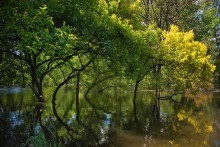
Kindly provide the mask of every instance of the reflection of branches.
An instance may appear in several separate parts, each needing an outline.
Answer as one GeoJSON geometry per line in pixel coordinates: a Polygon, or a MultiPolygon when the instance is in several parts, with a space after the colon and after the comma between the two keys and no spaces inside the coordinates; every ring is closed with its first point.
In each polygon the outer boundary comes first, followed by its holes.
{"type": "Polygon", "coordinates": [[[56,96],[60,88],[70,80],[76,77],[76,102],[77,122],[81,125],[91,133],[95,139],[98,145],[99,145],[99,141],[98,138],[94,132],[80,120],[80,116],[79,99],[79,95],[80,87],[79,89],[80,77],[80,72],[86,69],[92,62],[95,58],[97,56],[94,56],[94,57],[87,62],[88,63],[82,64],[81,62],[81,68],[79,69],[74,68],[69,74],[56,88],[53,94],[52,101],[53,110],[54,114],[59,122],[65,127],[68,133],[71,137],[71,139],[73,139],[73,135],[69,132],[72,132],[76,134],[80,134],[79,133],[71,128],[64,122],[62,120],[58,115],[56,109],[55,104],[56,106],[55,100],[56,102],[56,96]]]}
{"type": "Polygon", "coordinates": [[[52,103],[53,112],[59,123],[65,127],[72,140],[73,140],[74,137],[73,136],[71,133],[72,132],[76,134],[79,134],[77,131],[71,128],[64,122],[62,120],[58,115],[56,110],[55,103],[52,103]]]}
{"type": "Polygon", "coordinates": [[[99,141],[99,139],[91,128],[86,125],[80,120],[78,120],[78,123],[81,125],[91,133],[96,142],[98,146],[100,146],[99,141]]]}
{"type": "Polygon", "coordinates": [[[101,107],[99,107],[92,103],[87,96],[84,96],[84,97],[89,104],[95,111],[95,112],[98,117],[98,113],[97,110],[100,110],[106,113],[113,113],[109,111],[108,111],[101,107]]]}
{"type": "Polygon", "coordinates": [[[174,96],[181,94],[183,94],[183,92],[177,92],[175,93],[171,94],[173,95],[160,97],[157,99],[162,100],[170,100],[175,103],[181,103],[173,99],[174,96]]]}
{"type": "Polygon", "coordinates": [[[115,77],[115,75],[110,75],[102,79],[98,79],[100,78],[98,77],[104,74],[111,72],[109,71],[103,71],[105,72],[98,73],[98,74],[94,81],[87,90],[84,95],[84,97],[86,100],[95,111],[95,112],[98,117],[97,109],[101,110],[107,113],[112,113],[100,107],[96,106],[94,106],[96,105],[92,103],[87,96],[92,89],[97,85],[113,77],[115,77]]]}
{"type": "Polygon", "coordinates": [[[76,111],[77,113],[76,118],[77,122],[90,132],[96,141],[99,146],[99,140],[95,133],[94,133],[92,129],[85,125],[80,119],[80,111],[79,102],[79,98],[80,84],[79,86],[80,80],[80,72],[77,73],[76,86],[76,111]]]}
{"type": "Polygon", "coordinates": [[[33,119],[33,123],[31,125],[32,134],[34,135],[35,133],[34,127],[35,127],[34,125],[38,122],[40,126],[41,127],[43,132],[44,132],[45,135],[46,133],[46,137],[50,138],[51,136],[50,132],[51,132],[49,128],[47,126],[43,125],[42,120],[42,110],[44,105],[40,104],[37,104],[34,109],[33,112],[33,117],[34,115],[33,119]]]}
{"type": "MultiPolygon", "coordinates": [[[[143,75],[140,74],[135,83],[134,91],[133,100],[133,109],[135,120],[136,123],[139,124],[139,121],[137,115],[136,103],[138,88],[140,83],[144,78],[155,66],[154,64],[153,66],[152,66],[146,70],[143,74],[143,75]]],[[[143,66],[147,65],[145,64],[152,58],[148,58],[147,60],[146,58],[146,61],[143,66]]]]}

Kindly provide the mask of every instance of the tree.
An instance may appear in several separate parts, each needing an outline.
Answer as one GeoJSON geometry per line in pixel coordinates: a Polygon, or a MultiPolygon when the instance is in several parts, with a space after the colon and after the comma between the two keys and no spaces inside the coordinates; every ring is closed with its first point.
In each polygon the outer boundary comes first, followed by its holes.
{"type": "Polygon", "coordinates": [[[173,24],[179,26],[181,30],[188,31],[193,29],[195,36],[195,40],[201,41],[207,45],[209,54],[212,54],[212,60],[213,64],[216,61],[216,66],[219,62],[215,60],[218,58],[219,52],[219,38],[218,40],[219,24],[220,20],[219,15],[219,4],[218,0],[212,0],[214,1],[206,0],[197,0],[199,1],[191,0],[167,0],[163,1],[159,0],[142,0],[142,4],[144,12],[143,17],[147,25],[153,22],[157,24],[157,26],[163,30],[168,30],[169,26],[173,24]]]}
{"type": "MultiPolygon", "coordinates": [[[[213,38],[216,38],[214,33],[219,23],[219,19],[217,15],[217,1],[209,1],[203,0],[199,1],[181,0],[164,0],[166,1],[158,0],[142,0],[142,7],[144,11],[140,14],[143,18],[144,25],[148,25],[154,23],[162,30],[169,30],[170,25],[174,24],[180,27],[182,30],[187,31],[193,29],[195,33],[195,40],[202,41],[207,45],[208,49],[208,53],[213,55],[217,53],[216,50],[216,46],[213,38]]],[[[155,88],[155,94],[156,100],[155,105],[156,109],[159,109],[159,101],[157,101],[161,96],[160,94],[161,88],[173,86],[172,84],[175,83],[175,78],[171,76],[174,81],[165,83],[164,74],[169,74],[173,75],[174,69],[170,69],[164,62],[178,55],[178,52],[174,53],[175,50],[172,50],[168,55],[166,59],[164,59],[165,54],[160,56],[159,50],[162,50],[160,45],[155,51],[155,58],[153,62],[154,67],[152,72],[153,74],[149,74],[148,80],[151,79],[154,81],[150,80],[151,86],[155,88]]],[[[181,72],[177,75],[182,75],[182,80],[188,83],[190,85],[185,86],[189,88],[191,83],[192,85],[196,81],[190,81],[186,75],[183,78],[183,75],[187,73],[181,72]]],[[[176,71],[182,71],[181,68],[185,70],[190,76],[190,72],[187,66],[188,66],[186,62],[186,66],[175,65],[179,69],[176,71]]],[[[169,96],[164,96],[171,98],[176,94],[176,90],[174,93],[169,96]]],[[[210,73],[207,73],[207,80],[211,79],[210,73]]],[[[171,65],[177,63],[171,63],[174,61],[169,61],[171,65]]],[[[164,36],[161,36],[163,42],[164,42],[164,36]]],[[[172,40],[179,40],[173,37],[172,40]]],[[[205,78],[201,76],[197,77],[198,78],[205,78]]],[[[201,85],[197,86],[205,86],[200,82],[201,85]]],[[[177,84],[176,87],[181,86],[177,84]]],[[[206,59],[209,60],[210,56],[206,59]]],[[[208,68],[207,71],[211,71],[208,68]]],[[[157,117],[159,118],[159,113],[157,117]]],[[[193,71],[193,68],[190,70],[193,71]]],[[[178,84],[178,80],[176,81],[178,84]]],[[[168,44],[165,45],[169,46],[168,44]]]]}
{"type": "MultiPolygon", "coordinates": [[[[82,1],[67,1],[65,4],[61,1],[47,1],[31,2],[25,1],[20,3],[16,3],[12,0],[3,3],[1,14],[2,18],[1,20],[2,24],[1,31],[3,32],[1,35],[1,52],[9,53],[10,54],[28,65],[31,78],[31,86],[35,94],[39,101],[43,101],[43,82],[46,76],[51,76],[52,72],[64,65],[68,63],[71,67],[69,74],[65,75],[61,85],[65,84],[70,80],[75,77],[77,72],[85,69],[84,64],[90,63],[98,55],[109,60],[109,67],[113,70],[120,71],[122,66],[118,69],[119,66],[125,64],[136,51],[135,47],[140,46],[138,42],[143,43],[140,32],[133,29],[133,27],[129,22],[126,14],[130,14],[130,11],[126,12],[119,11],[117,12],[112,8],[116,6],[117,1],[106,2],[108,1],[92,1],[88,2],[82,1]],[[54,11],[53,6],[62,8],[54,11]]],[[[125,1],[119,5],[125,9],[125,1]]]]}
{"type": "Polygon", "coordinates": [[[170,25],[173,24],[180,26],[184,25],[183,24],[183,20],[185,22],[190,22],[193,17],[193,16],[197,9],[197,7],[195,7],[195,1],[189,0],[164,0],[166,1],[160,0],[142,0],[142,6],[144,11],[143,18],[145,23],[148,24],[152,23],[152,22],[156,23],[157,26],[163,30],[168,30],[170,25]]]}
{"type": "Polygon", "coordinates": [[[194,40],[194,36],[193,31],[185,32],[180,32],[177,26],[172,25],[169,32],[164,31],[162,35],[163,39],[159,50],[159,57],[165,69],[164,70],[163,74],[165,82],[169,83],[171,88],[176,91],[181,90],[192,89],[205,88],[209,87],[213,79],[212,78],[215,67],[210,61],[211,56],[207,54],[207,49],[206,45],[200,42],[194,40]]]}
{"type": "Polygon", "coordinates": [[[171,100],[175,102],[173,98],[175,95],[184,93],[187,90],[193,91],[197,91],[203,88],[211,88],[213,80],[213,74],[215,67],[210,61],[211,56],[207,54],[207,49],[206,45],[200,42],[194,40],[194,36],[193,31],[185,32],[181,32],[177,26],[171,25],[170,31],[162,31],[162,39],[155,55],[156,62],[153,64],[157,65],[156,71],[152,72],[152,82],[156,90],[155,97],[155,104],[154,109],[153,121],[158,122],[160,115],[160,100],[167,100],[165,99],[171,100]],[[162,96],[160,92],[161,90],[165,90],[168,89],[168,93],[166,96],[162,96]]]}
{"type": "Polygon", "coordinates": [[[31,87],[34,93],[39,101],[44,101],[43,96],[43,86],[42,88],[43,81],[46,75],[59,66],[70,59],[73,56],[78,54],[78,48],[76,47],[77,41],[77,37],[73,33],[73,29],[70,27],[63,24],[60,28],[56,28],[51,17],[47,13],[47,8],[44,4],[41,8],[36,8],[28,7],[28,3],[20,5],[22,7],[14,7],[6,4],[2,9],[1,12],[3,27],[1,27],[1,52],[9,53],[29,66],[29,70],[31,77],[31,87]]]}

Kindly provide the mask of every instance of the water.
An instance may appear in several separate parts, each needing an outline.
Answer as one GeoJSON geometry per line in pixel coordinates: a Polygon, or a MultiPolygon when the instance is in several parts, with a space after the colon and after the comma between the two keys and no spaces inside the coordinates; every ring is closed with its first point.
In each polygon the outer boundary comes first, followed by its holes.
{"type": "MultiPolygon", "coordinates": [[[[27,142],[28,138],[43,133],[47,141],[59,143],[71,146],[96,146],[100,145],[105,146],[128,147],[145,147],[178,146],[211,146],[216,147],[220,146],[220,92],[212,92],[200,93],[195,96],[187,96],[193,99],[182,99],[182,103],[174,103],[170,101],[161,101],[160,123],[156,125],[152,120],[152,113],[153,93],[149,91],[140,91],[136,102],[139,125],[134,120],[132,97],[132,91],[122,92],[116,91],[112,91],[100,94],[96,93],[89,95],[87,99],[80,95],[79,110],[79,114],[76,113],[76,104],[74,90],[69,87],[64,87],[59,93],[56,101],[56,105],[52,105],[51,100],[51,92],[54,88],[48,88],[45,94],[46,98],[46,102],[42,105],[36,101],[31,90],[27,88],[16,88],[0,89],[0,141],[2,146],[10,146],[21,145],[27,142]]],[[[181,102],[181,96],[177,96],[176,100],[181,102]]]]}

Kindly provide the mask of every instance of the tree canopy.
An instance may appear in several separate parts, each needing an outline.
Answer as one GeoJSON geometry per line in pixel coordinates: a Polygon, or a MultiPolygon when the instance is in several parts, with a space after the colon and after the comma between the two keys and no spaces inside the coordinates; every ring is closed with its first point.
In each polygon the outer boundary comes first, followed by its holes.
{"type": "Polygon", "coordinates": [[[210,63],[210,55],[207,55],[207,49],[206,45],[200,42],[194,40],[194,36],[193,31],[185,32],[180,31],[177,26],[172,25],[169,31],[164,31],[162,34],[163,39],[161,42],[161,47],[159,50],[159,59],[165,67],[165,75],[164,79],[168,80],[167,83],[172,84],[175,88],[193,88],[191,89],[198,88],[202,88],[208,86],[205,84],[210,84],[212,78],[212,74],[215,70],[215,66],[210,63]]]}
{"type": "Polygon", "coordinates": [[[122,0],[120,1],[114,0],[108,1],[104,0],[84,1],[78,0],[56,1],[22,1],[16,2],[11,0],[1,2],[1,47],[1,61],[2,71],[2,75],[6,73],[6,68],[8,63],[22,67],[18,74],[24,82],[19,82],[14,84],[24,83],[30,84],[34,92],[37,97],[43,97],[43,86],[46,81],[53,81],[54,84],[61,86],[76,78],[78,72],[83,73],[83,76],[86,80],[88,72],[93,72],[98,75],[102,72],[109,71],[116,76],[123,77],[128,80],[142,81],[144,78],[151,88],[156,84],[173,87],[181,89],[201,88],[210,84],[214,67],[211,63],[211,52],[210,49],[214,46],[206,42],[199,42],[208,37],[211,38],[215,33],[204,34],[198,33],[198,28],[192,27],[191,23],[188,24],[184,23],[185,17],[190,20],[196,21],[200,24],[207,24],[205,28],[201,25],[201,29],[213,30],[213,33],[219,20],[214,14],[217,10],[216,4],[204,1],[185,1],[141,1],[137,0],[126,1],[122,0]],[[170,24],[175,24],[184,30],[190,31],[188,32],[181,32],[178,27],[170,24]],[[191,31],[188,29],[195,29],[195,34],[191,31]],[[63,78],[56,78],[61,74],[63,78]],[[7,57],[13,60],[6,60],[7,57]],[[198,38],[198,42],[193,40],[198,38]],[[211,22],[206,19],[211,19],[211,22]],[[104,69],[101,71],[97,69],[104,69]]]}

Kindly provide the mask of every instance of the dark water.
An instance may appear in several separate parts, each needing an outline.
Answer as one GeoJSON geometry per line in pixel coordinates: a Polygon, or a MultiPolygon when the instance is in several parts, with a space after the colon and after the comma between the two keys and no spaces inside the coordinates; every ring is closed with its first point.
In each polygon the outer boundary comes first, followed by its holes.
{"type": "MultiPolygon", "coordinates": [[[[40,139],[42,143],[44,139],[51,143],[73,146],[108,146],[127,147],[156,146],[160,147],[167,146],[209,146],[220,147],[220,93],[216,92],[212,92],[200,93],[195,96],[188,96],[194,99],[182,99],[182,103],[176,103],[169,101],[161,101],[160,123],[156,124],[152,121],[152,115],[153,93],[149,91],[145,91],[139,92],[137,103],[137,113],[139,124],[137,125],[134,120],[132,97],[132,91],[128,92],[124,92],[112,91],[100,94],[96,93],[88,96],[87,99],[80,95],[79,105],[76,106],[74,91],[72,88],[66,87],[60,91],[56,101],[56,105],[52,105],[50,92],[53,89],[47,88],[46,96],[46,102],[42,104],[36,102],[31,90],[27,88],[18,88],[0,89],[0,138],[1,146],[19,146],[25,143],[34,136],[37,138],[40,134],[44,134],[43,139],[40,139]],[[77,115],[77,107],[79,112],[77,115]]],[[[176,97],[177,102],[181,100],[181,97],[176,97]]]]}

